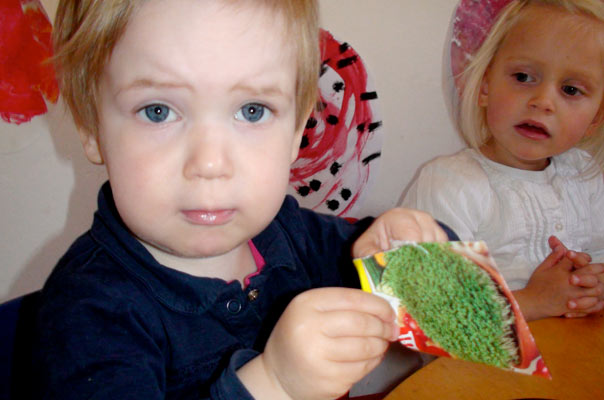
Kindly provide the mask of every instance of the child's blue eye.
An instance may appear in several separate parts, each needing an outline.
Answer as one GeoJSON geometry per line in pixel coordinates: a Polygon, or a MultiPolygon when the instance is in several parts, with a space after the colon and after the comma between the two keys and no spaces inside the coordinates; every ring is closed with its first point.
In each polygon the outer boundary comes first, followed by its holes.
{"type": "Polygon", "coordinates": [[[566,94],[570,96],[576,96],[582,93],[581,92],[578,88],[568,85],[566,85],[562,87],[562,91],[566,94]]]}
{"type": "Polygon", "coordinates": [[[174,120],[175,116],[173,111],[167,106],[163,104],[151,104],[143,108],[138,112],[141,116],[154,123],[160,123],[174,120]]]}
{"type": "Polygon", "coordinates": [[[256,123],[264,120],[270,116],[271,112],[267,107],[261,104],[257,103],[248,103],[243,106],[239,109],[235,115],[236,120],[251,122],[252,123],[256,123]]]}

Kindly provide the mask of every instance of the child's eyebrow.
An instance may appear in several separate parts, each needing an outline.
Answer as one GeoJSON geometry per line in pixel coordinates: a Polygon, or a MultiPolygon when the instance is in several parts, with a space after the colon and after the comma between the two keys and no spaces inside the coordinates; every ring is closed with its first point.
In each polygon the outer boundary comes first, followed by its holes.
{"type": "Polygon", "coordinates": [[[179,89],[183,89],[194,90],[190,85],[185,83],[169,82],[162,82],[150,79],[144,78],[139,78],[128,84],[119,88],[117,93],[119,93],[134,89],[145,88],[156,88],[179,89]]]}
{"type": "Polygon", "coordinates": [[[275,97],[290,97],[294,95],[283,90],[277,85],[271,85],[261,86],[263,85],[254,86],[242,83],[238,83],[229,90],[232,92],[243,92],[258,96],[261,95],[275,97]]]}
{"type": "Polygon", "coordinates": [[[578,69],[576,69],[569,72],[570,76],[572,76],[572,80],[578,80],[584,83],[589,85],[593,82],[597,82],[598,80],[595,74],[590,71],[585,71],[578,69]]]}

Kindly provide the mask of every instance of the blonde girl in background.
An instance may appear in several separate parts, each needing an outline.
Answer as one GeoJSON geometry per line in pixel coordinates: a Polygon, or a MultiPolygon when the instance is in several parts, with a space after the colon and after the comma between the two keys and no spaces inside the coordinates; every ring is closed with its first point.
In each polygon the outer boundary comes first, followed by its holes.
{"type": "Polygon", "coordinates": [[[451,227],[464,240],[485,240],[528,320],[564,315],[568,317],[584,316],[603,309],[604,233],[604,185],[602,171],[604,166],[603,131],[604,112],[602,102],[604,91],[604,2],[597,0],[521,0],[510,2],[501,12],[488,35],[460,78],[460,101],[454,107],[458,128],[469,147],[453,155],[440,157],[425,165],[403,200],[403,205],[424,210],[451,227]]]}

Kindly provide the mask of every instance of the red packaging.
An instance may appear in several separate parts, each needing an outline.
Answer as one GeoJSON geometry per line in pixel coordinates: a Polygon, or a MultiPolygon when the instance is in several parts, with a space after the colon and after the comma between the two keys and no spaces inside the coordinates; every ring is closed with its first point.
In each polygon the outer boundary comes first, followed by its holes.
{"type": "Polygon", "coordinates": [[[517,303],[490,255],[486,243],[480,242],[408,243],[393,249],[354,261],[361,280],[363,290],[373,293],[387,300],[395,310],[400,331],[399,341],[406,347],[425,353],[477,362],[525,374],[552,379],[517,303]]]}

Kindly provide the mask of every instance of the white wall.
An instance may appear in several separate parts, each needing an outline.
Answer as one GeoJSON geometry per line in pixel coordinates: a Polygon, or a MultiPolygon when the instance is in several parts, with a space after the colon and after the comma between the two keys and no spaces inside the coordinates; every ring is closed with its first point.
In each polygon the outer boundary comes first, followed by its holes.
{"type": "MultiPolygon", "coordinates": [[[[337,38],[347,42],[361,55],[376,86],[380,101],[379,111],[383,118],[383,148],[378,179],[362,209],[365,214],[377,214],[395,205],[420,165],[439,154],[450,153],[462,147],[461,142],[451,127],[441,91],[441,71],[443,48],[451,14],[458,0],[320,0],[323,26],[337,38]]],[[[96,204],[96,196],[99,185],[105,178],[104,170],[86,162],[70,118],[60,105],[50,107],[49,113],[19,126],[0,123],[0,253],[3,259],[0,275],[0,302],[39,288],[58,259],[77,236],[89,227],[96,204]]],[[[50,17],[54,16],[57,0],[42,0],[50,17]]]]}

